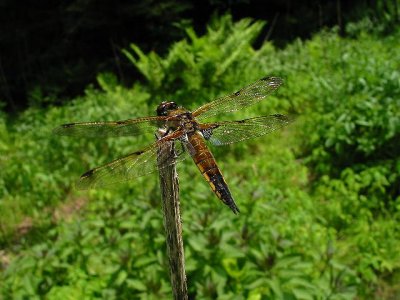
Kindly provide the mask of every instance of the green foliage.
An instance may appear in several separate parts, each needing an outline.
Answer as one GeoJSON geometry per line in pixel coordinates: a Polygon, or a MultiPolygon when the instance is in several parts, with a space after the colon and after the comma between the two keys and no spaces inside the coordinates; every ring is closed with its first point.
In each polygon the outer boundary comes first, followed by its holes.
{"type": "MultiPolygon", "coordinates": [[[[388,38],[386,42],[393,47],[386,47],[381,44],[371,42],[371,38],[367,37],[360,41],[344,40],[328,34],[324,39],[325,46],[330,48],[331,56],[323,59],[331,64],[320,70],[313,68],[315,80],[319,86],[315,92],[315,97],[324,98],[313,106],[312,118],[315,122],[310,122],[310,126],[316,128],[313,138],[308,140],[307,148],[313,149],[314,153],[311,159],[323,165],[329,165],[332,170],[322,170],[334,172],[338,169],[359,163],[373,162],[395,158],[398,154],[398,139],[400,131],[399,107],[400,87],[400,74],[399,70],[400,48],[392,38],[388,38]]],[[[307,44],[315,56],[322,56],[326,50],[314,41],[307,44]]]]}
{"type": "Polygon", "coordinates": [[[4,137],[2,156],[2,170],[0,182],[4,188],[0,189],[1,209],[8,220],[2,224],[3,230],[7,234],[7,228],[12,227],[21,222],[22,215],[37,216],[43,213],[43,208],[58,203],[70,189],[72,184],[79,174],[94,163],[93,158],[98,159],[97,164],[115,158],[116,147],[126,146],[128,141],[124,139],[104,141],[100,140],[90,141],[83,139],[68,140],[52,135],[52,129],[61,123],[85,120],[114,120],[120,118],[128,118],[134,115],[150,114],[146,105],[139,105],[147,100],[148,94],[137,91],[131,91],[117,86],[109,87],[110,76],[103,75],[99,77],[99,83],[106,92],[101,92],[91,89],[87,89],[85,99],[77,99],[74,104],[67,107],[50,109],[45,112],[37,109],[31,109],[22,114],[15,122],[10,122],[10,126],[3,125],[1,133],[4,137]]]}
{"type": "Polygon", "coordinates": [[[295,123],[285,130],[257,140],[229,147],[212,149],[242,213],[236,216],[217,200],[191,161],[179,165],[181,200],[189,294],[197,299],[396,299],[400,294],[400,233],[397,225],[400,219],[399,102],[399,32],[381,39],[362,30],[350,39],[342,38],[334,31],[322,32],[305,42],[298,40],[280,51],[267,42],[256,50],[250,45],[264,27],[262,23],[245,20],[233,23],[230,17],[215,19],[204,36],[196,36],[191,28],[186,29],[189,38],[173,45],[165,58],[153,53],[146,54],[135,45],[126,54],[147,80],[147,84],[137,84],[131,89],[121,88],[112,74],[102,74],[97,78],[102,91],[88,88],[85,95],[67,106],[28,110],[15,120],[0,119],[0,163],[2,167],[0,178],[1,241],[4,248],[0,255],[4,270],[1,276],[0,294],[5,298],[90,299],[162,299],[171,297],[157,179],[157,175],[144,177],[108,190],[77,192],[70,187],[83,171],[145,146],[154,137],[91,140],[52,136],[50,130],[61,123],[92,120],[116,120],[154,114],[155,104],[167,98],[189,107],[195,107],[215,97],[231,92],[265,75],[281,76],[286,80],[279,92],[251,109],[235,114],[234,118],[256,115],[291,112],[300,115],[295,123]],[[27,233],[21,229],[28,216],[31,222],[27,233]]]}
{"type": "Polygon", "coordinates": [[[360,21],[353,23],[347,24],[346,29],[346,33],[352,36],[357,36],[361,31],[377,34],[385,34],[392,33],[397,30],[400,20],[399,12],[400,0],[377,0],[372,3],[367,1],[363,1],[352,14],[357,15],[360,21]]]}
{"type": "MultiPolygon", "coordinates": [[[[166,57],[161,57],[153,51],[146,55],[136,44],[131,44],[131,50],[124,50],[125,54],[147,80],[150,93],[155,96],[156,103],[170,97],[173,90],[174,100],[184,105],[194,102],[199,103],[214,97],[224,91],[232,91],[243,85],[243,78],[254,80],[266,74],[257,66],[262,50],[256,50],[252,48],[251,44],[258,35],[264,26],[264,22],[244,19],[234,24],[230,16],[226,15],[220,19],[214,18],[208,27],[206,35],[198,37],[192,28],[186,28],[187,39],[178,42],[172,45],[166,57]]],[[[263,48],[271,48],[270,44],[265,44],[263,48]]]]}

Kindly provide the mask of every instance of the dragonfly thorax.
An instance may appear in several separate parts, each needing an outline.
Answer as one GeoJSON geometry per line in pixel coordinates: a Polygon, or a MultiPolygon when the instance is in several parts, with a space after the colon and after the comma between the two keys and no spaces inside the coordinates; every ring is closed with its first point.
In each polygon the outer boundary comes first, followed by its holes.
{"type": "Polygon", "coordinates": [[[186,112],[179,115],[180,119],[180,127],[186,131],[186,133],[193,132],[197,130],[197,124],[193,119],[192,115],[190,112],[186,112]]]}
{"type": "Polygon", "coordinates": [[[175,111],[170,111],[165,124],[166,128],[167,128],[173,131],[179,128],[185,131],[185,133],[191,133],[196,131],[197,129],[197,123],[193,118],[191,113],[186,111],[187,112],[179,113],[179,109],[175,111]]]}
{"type": "Polygon", "coordinates": [[[171,102],[163,101],[157,108],[157,116],[167,116],[165,127],[174,130],[178,128],[182,129],[187,133],[193,132],[197,130],[197,124],[194,120],[191,112],[182,107],[178,107],[178,106],[175,102],[171,102]]]}

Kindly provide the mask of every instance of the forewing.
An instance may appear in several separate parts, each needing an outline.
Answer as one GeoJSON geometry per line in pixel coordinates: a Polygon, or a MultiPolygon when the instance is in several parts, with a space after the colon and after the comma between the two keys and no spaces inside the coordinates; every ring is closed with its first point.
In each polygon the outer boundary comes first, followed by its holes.
{"type": "Polygon", "coordinates": [[[160,167],[165,167],[175,162],[185,159],[186,155],[184,148],[174,144],[175,150],[175,155],[171,156],[168,145],[175,142],[177,140],[172,138],[167,140],[162,139],[143,150],[132,153],[124,157],[120,158],[100,167],[91,170],[82,175],[75,186],[79,189],[86,189],[109,186],[116,183],[133,179],[157,171],[159,167],[157,160],[158,156],[163,158],[163,160],[160,164],[160,167]]]}
{"type": "Polygon", "coordinates": [[[293,120],[288,117],[280,114],[275,114],[273,115],[256,117],[238,121],[229,121],[206,124],[202,124],[200,129],[206,139],[214,145],[219,146],[225,145],[249,139],[262,136],[287,125],[293,120]]]}
{"type": "Polygon", "coordinates": [[[156,129],[161,127],[164,125],[166,117],[158,116],[149,117],[125,120],[121,121],[103,122],[86,122],[65,124],[58,127],[53,130],[54,134],[69,136],[86,137],[107,137],[130,136],[136,136],[145,133],[154,133],[156,129]]]}
{"type": "Polygon", "coordinates": [[[246,87],[230,95],[224,96],[202,106],[193,112],[193,116],[200,120],[204,119],[223,113],[233,112],[254,104],[260,101],[265,98],[278,88],[282,83],[282,79],[277,77],[265,77],[246,87]]]}

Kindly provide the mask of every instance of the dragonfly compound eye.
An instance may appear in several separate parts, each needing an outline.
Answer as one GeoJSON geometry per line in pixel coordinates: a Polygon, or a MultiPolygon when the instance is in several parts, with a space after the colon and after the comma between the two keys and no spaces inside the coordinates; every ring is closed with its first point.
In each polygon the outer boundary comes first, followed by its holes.
{"type": "Polygon", "coordinates": [[[174,110],[178,108],[177,104],[175,102],[169,101],[171,102],[164,101],[158,106],[156,111],[158,116],[166,116],[168,115],[168,111],[174,110]]]}

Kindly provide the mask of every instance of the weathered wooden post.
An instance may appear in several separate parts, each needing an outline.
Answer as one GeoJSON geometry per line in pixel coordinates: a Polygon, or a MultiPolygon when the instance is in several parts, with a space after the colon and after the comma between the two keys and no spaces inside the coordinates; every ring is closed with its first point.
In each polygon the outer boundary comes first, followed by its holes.
{"type": "Polygon", "coordinates": [[[164,221],[164,225],[166,233],[167,253],[169,258],[170,276],[174,299],[179,300],[184,300],[188,299],[185,268],[184,251],[182,235],[182,222],[180,213],[179,192],[179,184],[178,175],[176,171],[176,167],[174,143],[171,142],[161,146],[163,148],[158,150],[162,153],[158,157],[158,165],[164,164],[159,169],[159,173],[164,221]]]}

